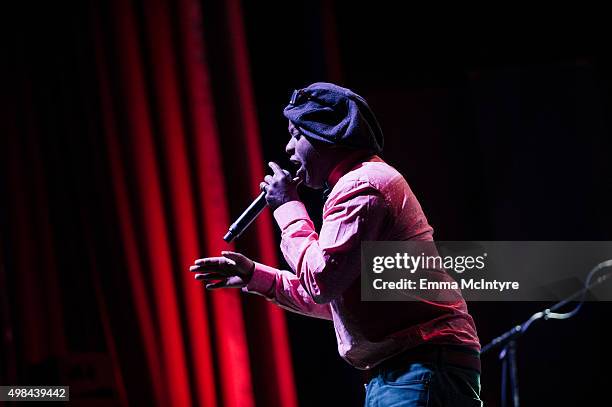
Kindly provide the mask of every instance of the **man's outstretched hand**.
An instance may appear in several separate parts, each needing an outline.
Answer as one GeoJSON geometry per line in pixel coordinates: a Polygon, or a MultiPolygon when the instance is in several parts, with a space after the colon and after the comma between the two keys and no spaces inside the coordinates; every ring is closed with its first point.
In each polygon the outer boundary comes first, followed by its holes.
{"type": "Polygon", "coordinates": [[[206,289],[229,288],[238,288],[246,286],[252,276],[255,264],[252,260],[239,253],[228,251],[222,251],[222,257],[209,257],[196,260],[194,265],[189,268],[190,271],[195,273],[195,280],[204,280],[206,289]]]}

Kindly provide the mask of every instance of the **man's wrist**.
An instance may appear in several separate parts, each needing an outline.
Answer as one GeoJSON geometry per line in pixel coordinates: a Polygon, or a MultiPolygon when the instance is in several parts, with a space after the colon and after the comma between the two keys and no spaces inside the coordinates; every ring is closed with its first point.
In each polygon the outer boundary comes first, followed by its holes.
{"type": "Polygon", "coordinates": [[[244,279],[245,285],[248,285],[251,280],[252,280],[255,268],[255,263],[253,260],[249,272],[246,274],[246,278],[244,279]]]}
{"type": "Polygon", "coordinates": [[[243,292],[253,292],[268,296],[270,294],[275,283],[277,271],[279,271],[274,268],[254,261],[253,272],[249,281],[242,289],[243,292]]]}
{"type": "Polygon", "coordinates": [[[300,219],[310,219],[307,211],[304,205],[301,201],[297,200],[293,200],[285,203],[274,210],[273,214],[275,219],[281,230],[283,230],[290,224],[300,219]]]}
{"type": "Polygon", "coordinates": [[[282,199],[269,202],[268,203],[268,204],[272,210],[275,210],[285,204],[289,202],[295,201],[299,201],[299,197],[297,196],[293,197],[289,197],[289,196],[282,199]]]}

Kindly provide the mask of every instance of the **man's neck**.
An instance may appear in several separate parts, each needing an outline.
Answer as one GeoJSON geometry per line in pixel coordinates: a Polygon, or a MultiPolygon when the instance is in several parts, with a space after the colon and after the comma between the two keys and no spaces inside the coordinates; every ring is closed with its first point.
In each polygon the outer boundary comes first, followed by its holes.
{"type": "Polygon", "coordinates": [[[351,169],[353,168],[356,163],[366,158],[373,156],[373,154],[367,151],[363,150],[357,150],[349,153],[340,158],[339,162],[333,167],[326,181],[326,188],[332,188],[337,183],[339,179],[351,169]]]}

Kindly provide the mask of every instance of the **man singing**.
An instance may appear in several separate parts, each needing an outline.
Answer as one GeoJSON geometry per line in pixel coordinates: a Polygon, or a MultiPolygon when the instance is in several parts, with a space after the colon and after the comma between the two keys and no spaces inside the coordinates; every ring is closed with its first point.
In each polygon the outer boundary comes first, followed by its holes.
{"type": "Polygon", "coordinates": [[[480,406],[480,347],[474,322],[462,297],[453,302],[412,301],[404,302],[361,302],[360,279],[361,241],[432,241],[433,230],[405,179],[400,173],[377,156],[383,149],[383,134],[375,117],[364,98],[348,89],[329,83],[316,83],[295,92],[283,113],[288,120],[290,139],[286,146],[291,162],[299,166],[295,177],[275,163],[269,163],[274,175],[267,175],[259,187],[266,192],[266,200],[282,233],[281,251],[294,273],[255,262],[239,253],[222,251],[222,257],[198,259],[190,269],[198,280],[205,280],[207,288],[241,287],[244,292],[262,295],[285,309],[305,315],[333,321],[340,356],[350,364],[366,373],[366,406],[480,406]],[[325,189],[326,200],[323,209],[323,224],[318,234],[297,192],[300,183],[314,189],[325,189]]]}

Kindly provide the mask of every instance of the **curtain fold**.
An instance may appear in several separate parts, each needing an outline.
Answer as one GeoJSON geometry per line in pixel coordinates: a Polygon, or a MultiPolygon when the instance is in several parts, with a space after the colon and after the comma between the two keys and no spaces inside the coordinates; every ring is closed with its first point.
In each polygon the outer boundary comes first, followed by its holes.
{"type": "Polygon", "coordinates": [[[160,349],[159,337],[154,321],[155,317],[150,307],[151,301],[145,282],[146,274],[139,259],[138,238],[138,233],[132,220],[132,206],[129,200],[126,165],[122,159],[121,144],[119,140],[118,125],[112,98],[108,62],[105,52],[105,45],[99,16],[102,11],[98,8],[92,8],[93,12],[91,18],[93,23],[96,75],[100,100],[99,105],[104,138],[108,160],[114,195],[113,200],[116,206],[116,211],[125,259],[125,267],[127,274],[127,285],[130,289],[135,308],[134,312],[146,356],[147,366],[156,400],[158,405],[167,405],[169,401],[166,389],[159,349],[160,349]]]}
{"type": "Polygon", "coordinates": [[[121,405],[135,404],[224,406],[297,405],[284,312],[261,298],[247,298],[238,290],[206,291],[187,269],[195,259],[233,248],[273,266],[278,262],[270,212],[266,213],[237,247],[221,240],[238,208],[249,203],[265,173],[240,6],[239,1],[204,3],[195,0],[93,1],[47,8],[48,21],[41,17],[36,33],[16,24],[22,41],[15,46],[12,73],[19,73],[2,105],[12,98],[15,103],[4,112],[7,137],[3,141],[3,191],[7,191],[6,220],[1,249],[10,315],[3,321],[16,331],[18,370],[12,374],[21,382],[71,384],[71,398],[83,401],[111,401],[121,405]],[[228,18],[223,24],[205,30],[204,16],[210,6],[228,18]],[[239,101],[239,113],[229,121],[218,115],[218,105],[239,101]],[[225,60],[210,58],[209,44],[228,48],[225,60]],[[211,66],[225,66],[232,83],[221,83],[211,66]],[[232,176],[239,175],[247,191],[238,191],[232,176]],[[42,53],[54,62],[42,65],[36,53],[42,53]],[[221,98],[215,91],[221,85],[231,90],[221,98]],[[236,161],[247,165],[235,168],[236,173],[227,170],[236,161]],[[242,131],[223,132],[228,126],[242,131]],[[52,33],[48,38],[39,34],[47,30],[52,33]]]}
{"type": "MultiPolygon", "coordinates": [[[[231,53],[231,65],[234,70],[239,115],[242,124],[241,141],[246,150],[246,168],[240,168],[246,172],[252,195],[256,197],[259,193],[259,184],[264,177],[268,166],[264,163],[261,145],[253,85],[250,76],[250,65],[240,0],[229,0],[225,2],[226,10],[229,42],[231,53]]],[[[289,340],[283,311],[271,304],[256,303],[253,315],[262,330],[263,335],[268,337],[270,346],[259,351],[255,358],[258,365],[267,367],[266,372],[258,377],[266,378],[257,384],[266,390],[262,393],[267,396],[277,394],[277,398],[264,397],[267,403],[288,406],[297,406],[297,400],[294,385],[294,378],[289,349],[289,340]]],[[[265,210],[254,224],[256,239],[251,239],[246,247],[259,255],[259,262],[278,267],[277,251],[273,232],[271,211],[265,210]]],[[[279,145],[279,152],[284,152],[285,138],[266,140],[279,145]]]]}

